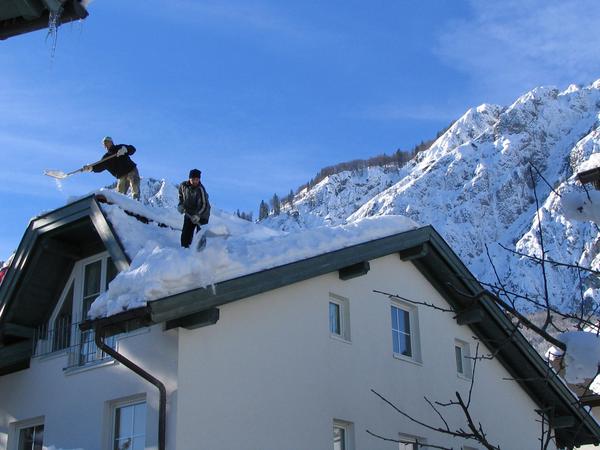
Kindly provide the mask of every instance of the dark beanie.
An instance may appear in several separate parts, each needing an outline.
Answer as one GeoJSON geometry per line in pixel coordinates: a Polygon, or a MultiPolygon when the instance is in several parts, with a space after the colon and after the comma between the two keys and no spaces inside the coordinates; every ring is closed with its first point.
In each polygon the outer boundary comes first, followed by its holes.
{"type": "Polygon", "coordinates": [[[201,171],[197,169],[191,169],[189,173],[189,177],[190,179],[195,178],[200,178],[201,174],[201,171]]]}

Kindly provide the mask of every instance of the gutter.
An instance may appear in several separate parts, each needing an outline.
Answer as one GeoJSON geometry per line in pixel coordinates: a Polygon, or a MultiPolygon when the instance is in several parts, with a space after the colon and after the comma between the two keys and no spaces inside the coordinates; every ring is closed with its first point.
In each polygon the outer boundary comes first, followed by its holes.
{"type": "Polygon", "coordinates": [[[132,325],[134,329],[143,326],[148,326],[152,324],[147,308],[140,308],[132,310],[106,318],[93,321],[86,321],[79,325],[82,332],[93,328],[94,332],[94,337],[97,347],[113,358],[156,387],[159,392],[159,410],[158,433],[158,450],[166,450],[166,390],[165,386],[162,382],[129,359],[109,346],[104,341],[105,338],[128,330],[132,325]]]}

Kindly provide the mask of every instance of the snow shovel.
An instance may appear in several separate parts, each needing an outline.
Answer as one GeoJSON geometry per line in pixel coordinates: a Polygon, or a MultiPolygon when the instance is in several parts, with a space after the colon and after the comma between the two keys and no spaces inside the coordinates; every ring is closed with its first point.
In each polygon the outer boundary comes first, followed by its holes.
{"type": "Polygon", "coordinates": [[[78,169],[68,173],[58,170],[45,170],[43,174],[52,177],[56,179],[64,179],[74,174],[85,171],[87,166],[94,166],[101,163],[111,159],[117,156],[117,152],[103,159],[82,167],[78,169]]]}

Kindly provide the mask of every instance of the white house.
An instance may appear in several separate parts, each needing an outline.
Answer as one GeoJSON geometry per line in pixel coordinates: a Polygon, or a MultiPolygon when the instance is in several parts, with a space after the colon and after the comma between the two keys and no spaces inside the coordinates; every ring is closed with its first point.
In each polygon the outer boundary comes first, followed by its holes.
{"type": "Polygon", "coordinates": [[[565,385],[532,348],[432,227],[418,228],[307,257],[157,299],[115,315],[81,322],[92,302],[118,272],[127,270],[131,261],[122,242],[126,240],[127,227],[115,228],[93,195],[37,218],[30,223],[0,289],[0,448],[12,450],[64,449],[275,450],[357,450],[429,448],[484,449],[481,443],[432,430],[396,412],[375,391],[411,417],[434,428],[469,429],[460,407],[438,407],[441,417],[427,402],[455,401],[457,392],[467,401],[472,386],[470,413],[483,429],[489,442],[506,450],[539,449],[543,429],[551,430],[556,439],[548,448],[564,448],[600,442],[600,427],[565,385]],[[478,355],[494,357],[478,360],[472,380],[473,358],[479,344],[478,355]]]}

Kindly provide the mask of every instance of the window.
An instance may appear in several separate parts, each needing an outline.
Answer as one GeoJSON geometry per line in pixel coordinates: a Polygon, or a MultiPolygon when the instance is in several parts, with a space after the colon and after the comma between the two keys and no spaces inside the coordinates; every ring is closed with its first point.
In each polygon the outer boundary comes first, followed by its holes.
{"type": "MultiPolygon", "coordinates": [[[[98,349],[95,344],[93,331],[80,332],[78,326],[81,321],[86,320],[91,305],[96,298],[107,289],[108,285],[117,274],[117,269],[107,252],[76,262],[49,322],[36,332],[36,355],[41,355],[62,350],[68,349],[70,359],[69,366],[83,365],[106,358],[105,354],[98,349]]],[[[109,345],[114,345],[114,338],[106,340],[109,345]]]]}
{"type": "Polygon", "coordinates": [[[330,294],[329,303],[329,328],[330,336],[340,338],[346,341],[350,341],[350,331],[349,308],[349,304],[348,299],[334,294],[330,294]]]}
{"type": "Polygon", "coordinates": [[[146,410],[146,402],[138,402],[134,403],[116,405],[114,409],[112,446],[112,450],[145,450],[146,410]]]}
{"type": "Polygon", "coordinates": [[[18,450],[43,450],[44,424],[37,425],[20,429],[19,433],[18,450]]]}
{"type": "Polygon", "coordinates": [[[338,420],[334,420],[333,427],[333,450],[351,450],[353,447],[353,428],[352,423],[338,420]]]}
{"type": "Polygon", "coordinates": [[[417,309],[412,305],[396,303],[391,304],[391,315],[392,337],[393,351],[394,355],[404,357],[418,361],[420,360],[420,352],[418,338],[418,332],[417,309]]]}
{"type": "Polygon", "coordinates": [[[9,435],[8,448],[11,450],[44,450],[44,417],[38,417],[38,418],[12,423],[9,426],[9,435]]]}
{"type": "Polygon", "coordinates": [[[423,448],[428,448],[423,446],[426,442],[426,439],[414,436],[400,433],[398,438],[399,442],[399,450],[420,450],[423,448]]]}
{"type": "Polygon", "coordinates": [[[346,430],[344,427],[340,426],[334,424],[333,431],[333,450],[347,450],[346,439],[347,441],[346,434],[346,430]]]}
{"type": "Polygon", "coordinates": [[[468,343],[457,339],[455,342],[454,349],[457,374],[463,377],[471,378],[471,362],[470,347],[468,343]]]}

